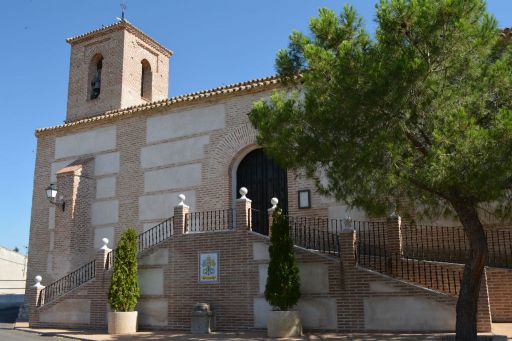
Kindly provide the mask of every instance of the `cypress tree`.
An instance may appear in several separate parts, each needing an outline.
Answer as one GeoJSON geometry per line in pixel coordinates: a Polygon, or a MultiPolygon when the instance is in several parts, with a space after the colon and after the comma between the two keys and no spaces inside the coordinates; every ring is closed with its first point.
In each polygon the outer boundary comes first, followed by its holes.
{"type": "Polygon", "coordinates": [[[134,310],[140,294],[137,271],[137,253],[136,244],[137,234],[134,228],[128,228],[122,235],[115,252],[114,267],[111,284],[108,295],[108,299],[112,310],[118,312],[128,312],[134,310]]]}
{"type": "Polygon", "coordinates": [[[265,289],[265,299],[277,310],[286,311],[290,308],[296,305],[300,297],[300,292],[299,271],[296,262],[293,247],[293,243],[289,233],[289,227],[288,218],[282,214],[281,208],[277,208],[273,214],[273,223],[271,227],[271,231],[269,252],[270,258],[267,281],[265,289]]]}

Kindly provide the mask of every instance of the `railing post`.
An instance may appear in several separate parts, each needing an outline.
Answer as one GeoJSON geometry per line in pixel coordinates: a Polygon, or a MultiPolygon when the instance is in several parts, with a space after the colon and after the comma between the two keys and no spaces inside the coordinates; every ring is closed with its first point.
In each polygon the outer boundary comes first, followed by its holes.
{"type": "Polygon", "coordinates": [[[252,206],[252,200],[246,197],[248,192],[247,188],[243,187],[239,190],[241,197],[236,200],[236,208],[235,212],[236,222],[236,226],[235,224],[236,229],[247,230],[251,229],[250,222],[250,210],[252,206]]]}
{"type": "Polygon", "coordinates": [[[277,198],[273,197],[271,200],[271,203],[272,207],[268,209],[268,217],[269,229],[268,234],[270,238],[271,234],[271,233],[273,221],[273,214],[276,209],[277,209],[277,205],[279,201],[277,198]]]}
{"type": "Polygon", "coordinates": [[[184,194],[178,195],[179,201],[178,205],[174,207],[173,235],[183,234],[187,233],[186,232],[186,216],[189,212],[189,207],[184,202],[186,198],[184,194]]]}

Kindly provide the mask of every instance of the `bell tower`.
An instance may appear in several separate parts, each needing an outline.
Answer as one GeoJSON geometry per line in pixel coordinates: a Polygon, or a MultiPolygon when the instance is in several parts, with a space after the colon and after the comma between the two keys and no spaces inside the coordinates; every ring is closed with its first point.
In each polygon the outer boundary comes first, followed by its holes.
{"type": "Polygon", "coordinates": [[[169,58],[173,52],[163,46],[127,21],[123,19],[111,25],[77,36],[68,38],[67,42],[71,45],[71,51],[67,108],[66,123],[94,116],[106,112],[168,98],[169,58]]]}

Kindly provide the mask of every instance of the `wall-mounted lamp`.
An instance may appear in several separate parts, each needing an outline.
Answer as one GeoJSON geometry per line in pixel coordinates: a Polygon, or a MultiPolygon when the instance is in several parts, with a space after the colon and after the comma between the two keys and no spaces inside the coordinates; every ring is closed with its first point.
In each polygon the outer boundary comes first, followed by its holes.
{"type": "Polygon", "coordinates": [[[64,211],[65,209],[65,203],[63,200],[62,196],[58,199],[57,200],[57,195],[58,193],[55,184],[50,184],[46,189],[46,195],[48,200],[53,204],[59,207],[64,211]]]}

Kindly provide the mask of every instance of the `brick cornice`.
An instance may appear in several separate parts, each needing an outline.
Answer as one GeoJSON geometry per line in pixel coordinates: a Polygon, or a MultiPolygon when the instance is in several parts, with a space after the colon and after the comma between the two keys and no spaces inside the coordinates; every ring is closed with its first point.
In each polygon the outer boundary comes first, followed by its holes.
{"type": "Polygon", "coordinates": [[[163,100],[106,112],[95,116],[59,125],[43,128],[36,129],[35,134],[38,137],[45,135],[47,133],[64,130],[72,127],[83,126],[101,121],[107,121],[131,115],[156,108],[169,108],[182,103],[195,103],[205,99],[213,99],[232,94],[241,94],[253,91],[261,91],[274,88],[280,84],[280,79],[276,76],[269,76],[271,77],[261,78],[206,90],[178,96],[163,100]]]}
{"type": "Polygon", "coordinates": [[[131,33],[167,57],[173,56],[173,52],[162,45],[126,20],[122,20],[113,24],[94,30],[88,32],[80,35],[68,38],[66,40],[69,44],[73,44],[89,40],[105,34],[106,33],[112,32],[123,29],[131,33]]]}

